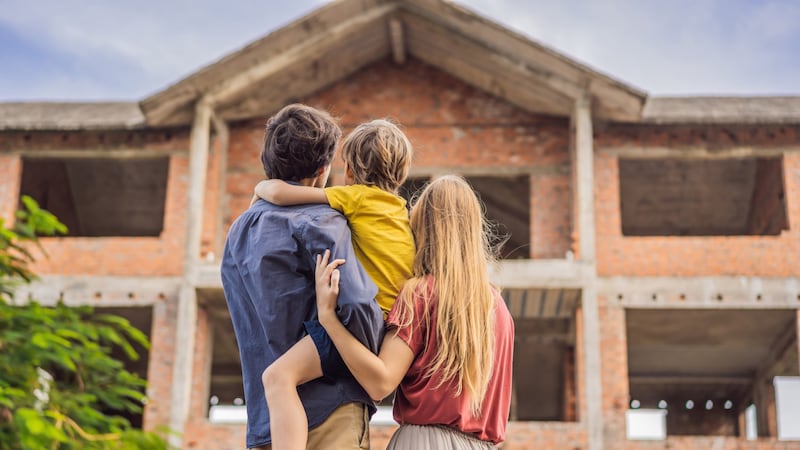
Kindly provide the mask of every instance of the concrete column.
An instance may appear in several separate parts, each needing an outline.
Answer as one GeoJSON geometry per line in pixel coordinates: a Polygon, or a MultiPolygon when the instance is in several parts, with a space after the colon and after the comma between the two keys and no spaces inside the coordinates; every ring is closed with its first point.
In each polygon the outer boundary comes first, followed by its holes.
{"type": "Polygon", "coordinates": [[[0,219],[5,221],[6,226],[13,226],[14,214],[17,208],[19,202],[22,165],[21,159],[19,155],[0,155],[0,180],[5,180],[0,185],[0,219]]]}
{"type": "Polygon", "coordinates": [[[754,401],[756,409],[756,420],[758,437],[777,437],[777,422],[774,384],[771,377],[757,379],[754,386],[754,401]]]}
{"type": "Polygon", "coordinates": [[[226,235],[225,222],[225,214],[227,207],[227,168],[228,150],[230,138],[230,133],[229,128],[224,120],[213,114],[211,119],[218,142],[218,177],[217,208],[215,222],[215,234],[213,248],[218,262],[221,259],[226,235]]]}
{"type": "Polygon", "coordinates": [[[602,392],[600,357],[600,342],[595,247],[594,199],[593,173],[594,169],[593,135],[590,97],[587,93],[576,101],[571,120],[574,135],[572,137],[575,184],[577,207],[577,217],[573,219],[577,225],[578,257],[582,262],[588,263],[587,269],[584,273],[582,298],[583,352],[584,361],[585,385],[586,422],[588,429],[589,450],[602,450],[604,446],[603,437],[602,392]]]}
{"type": "Polygon", "coordinates": [[[574,136],[573,141],[574,149],[575,179],[577,196],[577,215],[576,219],[579,243],[579,259],[594,264],[595,260],[595,237],[593,180],[594,176],[593,128],[591,114],[591,104],[588,96],[576,101],[572,119],[574,136]]]}
{"type": "MultiPolygon", "coordinates": [[[[172,407],[170,417],[170,428],[178,433],[182,433],[189,415],[192,381],[193,358],[197,323],[197,297],[194,283],[199,257],[202,232],[205,190],[210,138],[210,124],[213,106],[202,97],[196,105],[195,116],[190,137],[190,177],[188,195],[187,222],[184,261],[184,273],[179,293],[176,330],[176,340],[173,376],[172,407]]],[[[182,435],[172,435],[169,443],[177,447],[181,447],[182,435]]]]}

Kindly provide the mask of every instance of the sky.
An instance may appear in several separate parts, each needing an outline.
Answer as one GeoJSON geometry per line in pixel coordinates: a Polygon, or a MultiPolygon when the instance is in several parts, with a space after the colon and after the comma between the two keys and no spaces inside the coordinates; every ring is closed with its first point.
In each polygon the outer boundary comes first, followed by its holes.
{"type": "MultiPolygon", "coordinates": [[[[131,2],[107,0],[0,0],[0,101],[62,101],[141,100],[209,64],[326,3],[322,0],[227,0],[139,0],[131,2]]],[[[654,95],[800,95],[800,0],[457,0],[456,2],[610,76],[654,95]]]]}

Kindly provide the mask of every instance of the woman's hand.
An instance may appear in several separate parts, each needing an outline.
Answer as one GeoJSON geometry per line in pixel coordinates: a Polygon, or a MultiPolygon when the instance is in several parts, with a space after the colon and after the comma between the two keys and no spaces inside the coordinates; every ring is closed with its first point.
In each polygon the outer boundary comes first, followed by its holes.
{"type": "Polygon", "coordinates": [[[329,263],[330,255],[330,250],[326,250],[324,255],[317,255],[315,275],[316,281],[316,293],[318,314],[320,322],[324,327],[326,322],[330,320],[339,320],[335,312],[337,304],[339,289],[339,280],[340,274],[337,267],[345,263],[345,259],[338,259],[334,260],[329,263]]]}

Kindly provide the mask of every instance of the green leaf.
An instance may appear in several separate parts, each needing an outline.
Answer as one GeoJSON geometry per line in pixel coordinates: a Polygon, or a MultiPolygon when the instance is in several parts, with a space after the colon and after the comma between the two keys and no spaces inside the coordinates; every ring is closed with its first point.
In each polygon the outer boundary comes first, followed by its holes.
{"type": "Polygon", "coordinates": [[[23,209],[17,212],[17,222],[11,228],[0,218],[0,410],[11,411],[12,421],[0,422],[0,450],[47,449],[167,449],[162,433],[152,433],[134,429],[125,417],[108,414],[109,409],[136,415],[141,413],[146,381],[127,371],[123,362],[111,356],[111,346],[119,347],[131,357],[135,356],[135,348],[149,346],[147,336],[122,317],[94,313],[92,307],[69,307],[61,303],[53,307],[45,307],[32,300],[20,305],[14,304],[14,293],[24,283],[36,277],[30,267],[34,259],[34,246],[39,246],[38,236],[62,233],[67,230],[52,214],[40,208],[32,198],[22,198],[23,209]],[[97,436],[113,433],[114,440],[87,439],[72,426],[65,425],[68,418],[85,432],[97,436]],[[37,367],[53,375],[53,380],[43,383],[37,367]],[[33,406],[44,409],[39,413],[33,406]],[[45,390],[48,397],[43,401],[45,390]]]}

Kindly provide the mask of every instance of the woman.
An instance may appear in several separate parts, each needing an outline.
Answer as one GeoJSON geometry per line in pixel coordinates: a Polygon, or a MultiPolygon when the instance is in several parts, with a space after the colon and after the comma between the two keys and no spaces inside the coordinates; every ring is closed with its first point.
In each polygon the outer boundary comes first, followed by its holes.
{"type": "Polygon", "coordinates": [[[339,278],[337,268],[344,260],[328,262],[329,254],[317,257],[316,287],[319,318],[353,375],[372,398],[378,400],[388,395],[399,385],[394,405],[394,417],[401,425],[389,443],[388,449],[477,449],[492,448],[504,440],[510,403],[514,328],[512,319],[499,293],[489,282],[488,267],[492,260],[487,230],[479,201],[470,186],[460,177],[446,176],[429,183],[410,212],[410,223],[417,246],[413,267],[413,276],[405,285],[387,319],[387,332],[378,355],[373,354],[344,328],[335,313],[339,278]]]}

